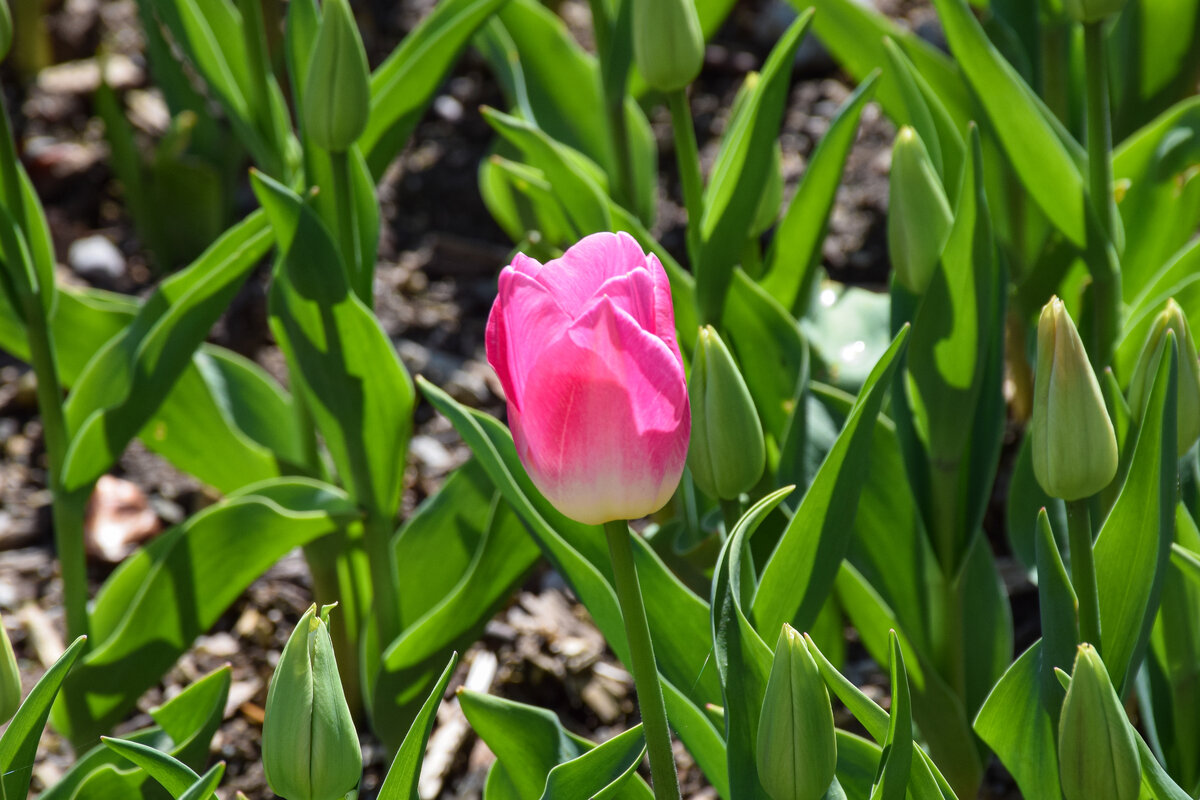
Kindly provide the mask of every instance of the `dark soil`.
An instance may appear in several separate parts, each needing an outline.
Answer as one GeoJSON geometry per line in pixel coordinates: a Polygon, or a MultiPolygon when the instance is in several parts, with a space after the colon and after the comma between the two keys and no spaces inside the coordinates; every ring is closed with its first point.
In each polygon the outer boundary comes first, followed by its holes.
{"type": "MultiPolygon", "coordinates": [[[[483,351],[483,331],[498,271],[509,259],[512,245],[490,218],[476,190],[476,169],[493,136],[477,110],[481,104],[503,106],[503,99],[483,60],[470,51],[459,64],[379,189],[384,220],[376,279],[376,310],[411,373],[424,375],[462,401],[501,416],[504,410],[483,351]]],[[[60,264],[69,265],[71,243],[98,233],[115,243],[126,264],[119,275],[90,281],[101,287],[142,294],[155,282],[149,261],[122,203],[93,103],[99,46],[125,57],[117,88],[150,143],[157,96],[147,75],[134,0],[64,0],[47,3],[46,32],[56,66],[37,74],[18,74],[10,58],[0,75],[25,162],[47,207],[60,264]]],[[[557,575],[545,568],[537,572],[464,657],[453,682],[551,708],[577,733],[601,739],[627,727],[635,713],[630,679],[557,575]]],[[[26,690],[62,649],[61,587],[54,558],[42,440],[30,372],[0,351],[0,610],[20,660],[26,690]]],[[[214,756],[228,763],[222,798],[240,790],[253,800],[270,797],[258,759],[258,742],[268,679],[288,634],[312,599],[304,559],[294,552],[257,581],[139,705],[143,712],[222,663],[232,663],[234,682],[225,722],[213,741],[214,756]]],[[[829,273],[838,280],[880,287],[888,275],[884,225],[892,127],[875,105],[869,105],[840,190],[823,256],[829,273]]],[[[737,88],[747,71],[759,68],[790,14],[784,4],[758,0],[741,3],[707,51],[706,67],[691,96],[703,157],[710,164],[737,88]]],[[[794,191],[808,156],[852,86],[814,40],[804,46],[793,79],[782,139],[786,198],[794,191]]],[[[450,693],[438,716],[420,796],[477,799],[492,756],[470,731],[450,693]]],[[[154,528],[174,524],[215,499],[215,494],[134,443],[113,473],[139,489],[154,528]]],[[[405,497],[407,513],[469,455],[446,421],[420,406],[405,497]]],[[[213,333],[213,341],[246,355],[281,376],[283,364],[265,323],[265,266],[246,286],[213,333]]],[[[431,1],[378,2],[356,3],[373,63],[377,63],[428,10],[431,1]]],[[[656,235],[683,260],[682,212],[667,114],[660,108],[649,111],[660,144],[661,204],[656,235]]],[[[67,746],[48,732],[34,767],[34,791],[53,784],[72,763],[67,746]]],[[[380,746],[364,739],[367,770],[362,797],[371,798],[386,766],[380,746]]],[[[936,36],[926,6],[893,3],[885,10],[936,36]]],[[[680,749],[687,797],[716,797],[680,749]]],[[[559,9],[586,40],[588,12],[583,0],[565,0],[559,9]]],[[[854,669],[886,699],[885,678],[865,660],[854,669]]],[[[114,567],[98,560],[89,566],[93,593],[114,567]]],[[[85,277],[62,265],[60,280],[87,284],[85,277]]],[[[129,731],[149,721],[140,712],[119,729],[129,731]]]]}

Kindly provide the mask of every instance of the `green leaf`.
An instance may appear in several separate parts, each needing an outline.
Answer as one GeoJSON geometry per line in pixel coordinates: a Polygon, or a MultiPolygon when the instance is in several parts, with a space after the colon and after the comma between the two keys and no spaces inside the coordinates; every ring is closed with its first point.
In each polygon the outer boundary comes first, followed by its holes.
{"type": "Polygon", "coordinates": [[[179,796],[179,800],[205,800],[212,796],[224,775],[225,767],[225,762],[221,761],[215,765],[179,796]]]}
{"type": "Polygon", "coordinates": [[[289,550],[335,530],[356,512],[342,491],[308,479],[290,478],[259,484],[204,510],[156,539],[123,562],[97,594],[90,617],[93,645],[68,682],[62,701],[55,708],[54,726],[78,743],[87,743],[121,719],[145,689],[151,687],[197,637],[211,627],[246,587],[289,550]]]}
{"type": "Polygon", "coordinates": [[[872,800],[903,800],[908,782],[913,753],[911,708],[908,682],[898,638],[893,630],[890,635],[890,673],[892,701],[887,732],[883,744],[883,753],[876,781],[871,793],[872,800]]]}
{"type": "Polygon", "coordinates": [[[25,698],[0,738],[0,797],[21,798],[28,795],[36,753],[52,704],[66,676],[84,650],[86,637],[78,637],[43,675],[25,698]]]}
{"type": "Polygon", "coordinates": [[[188,268],[163,282],[151,297],[144,302],[131,324],[96,353],[75,382],[64,409],[72,437],[63,469],[63,487],[69,491],[88,486],[114,463],[126,446],[158,408],[189,363],[189,359],[270,244],[271,238],[264,215],[256,213],[229,231],[188,268]]]}
{"type": "Polygon", "coordinates": [[[1084,179],[1072,153],[1049,121],[1050,113],[991,42],[963,0],[934,0],[951,49],[990,120],[991,127],[1027,191],[1046,215],[1065,236],[1081,248],[1087,244],[1084,179]]]}
{"type": "Polygon", "coordinates": [[[1175,451],[1177,360],[1173,335],[1169,335],[1158,364],[1147,410],[1134,436],[1132,463],[1125,484],[1100,531],[1094,547],[1104,660],[1119,697],[1125,696],[1140,663],[1156,613],[1174,537],[1177,462],[1175,451]]]}
{"type": "Polygon", "coordinates": [[[272,327],[287,357],[293,378],[301,387],[342,481],[359,504],[384,519],[393,517],[399,505],[406,454],[412,428],[412,413],[415,397],[412,383],[379,321],[348,286],[346,271],[329,267],[341,261],[336,246],[314,212],[296,194],[268,178],[254,174],[254,188],[274,228],[283,262],[272,284],[269,301],[272,327]]]}
{"type": "Polygon", "coordinates": [[[775,232],[766,256],[765,273],[761,285],[785,308],[797,315],[805,308],[822,258],[822,249],[835,199],[849,152],[855,140],[862,111],[874,94],[878,73],[870,73],[860,84],[838,110],[808,161],[800,183],[775,232]]]}
{"type": "Polygon", "coordinates": [[[417,794],[417,784],[429,736],[446,688],[458,662],[458,653],[453,653],[446,667],[430,692],[399,747],[379,791],[377,800],[410,800],[417,794]]]}
{"type": "Polygon", "coordinates": [[[202,780],[191,768],[171,756],[145,744],[117,738],[102,737],[101,742],[114,752],[141,768],[163,786],[175,798],[179,799],[198,782],[202,780]]]}
{"type": "Polygon", "coordinates": [[[905,348],[908,330],[905,326],[873,369],[843,429],[762,572],[762,578],[753,602],[753,614],[757,630],[763,633],[780,628],[784,622],[792,622],[799,630],[807,629],[812,623],[832,586],[837,569],[847,550],[855,511],[867,466],[873,422],[881,407],[899,356],[905,348]]]}
{"type": "Polygon", "coordinates": [[[1048,496],[1037,482],[1032,469],[1031,438],[1027,429],[1023,437],[1013,468],[1006,507],[1006,528],[1008,541],[1014,553],[1024,566],[1031,569],[1037,562],[1037,551],[1039,511],[1043,509],[1050,515],[1056,530],[1065,531],[1067,526],[1065,505],[1062,500],[1048,496]]]}
{"type": "Polygon", "coordinates": [[[1114,141],[1120,141],[1131,131],[1171,104],[1195,93],[1195,80],[1200,67],[1200,5],[1193,0],[1140,0],[1128,3],[1109,33],[1110,72],[1112,83],[1114,141]]]}
{"type": "Polygon", "coordinates": [[[1200,241],[1191,241],[1172,256],[1147,283],[1144,289],[1131,305],[1124,319],[1114,359],[1113,367],[1122,384],[1128,385],[1154,319],[1168,299],[1174,298],[1188,315],[1189,322],[1200,321],[1200,241]]]}
{"type": "Polygon", "coordinates": [[[698,302],[705,316],[718,318],[732,277],[732,269],[739,260],[757,209],[762,187],[766,183],[774,144],[779,134],[795,53],[812,19],[812,12],[801,14],[773,48],[760,76],[747,79],[749,88],[724,136],[704,194],[702,215],[698,223],[700,247],[695,270],[698,302]]]}
{"type": "Polygon", "coordinates": [[[764,519],[793,489],[788,487],[776,491],[760,500],[743,515],[730,534],[716,563],[712,591],[712,639],[714,643],[714,658],[723,685],[725,733],[731,796],[738,798],[768,798],[757,773],[757,738],[762,707],[772,662],[772,651],[755,630],[743,609],[743,599],[753,591],[747,573],[754,569],[747,547],[748,540],[764,519]]]}
{"type": "MultiPolygon", "coordinates": [[[[641,724],[621,733],[570,761],[555,766],[548,775],[540,800],[554,800],[567,797],[594,800],[617,797],[619,792],[634,775],[645,753],[645,744],[641,724]]],[[[625,794],[650,796],[649,789],[643,785],[625,794]]]]}

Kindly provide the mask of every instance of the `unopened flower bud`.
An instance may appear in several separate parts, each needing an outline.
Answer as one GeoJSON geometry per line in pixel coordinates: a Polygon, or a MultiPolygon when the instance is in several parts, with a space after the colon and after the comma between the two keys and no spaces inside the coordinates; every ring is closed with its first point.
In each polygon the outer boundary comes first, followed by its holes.
{"type": "Polygon", "coordinates": [[[369,72],[364,48],[352,13],[346,0],[326,0],[322,19],[309,63],[303,95],[303,117],[305,134],[319,147],[332,152],[345,152],[356,142],[367,124],[370,107],[369,72]]]}
{"type": "Polygon", "coordinates": [[[1072,677],[1062,707],[1059,728],[1059,746],[1060,778],[1065,800],[1138,800],[1141,782],[1141,768],[1134,734],[1110,681],[1106,667],[1091,644],[1079,644],[1072,677]]]}
{"type": "Polygon", "coordinates": [[[1146,339],[1129,386],[1129,401],[1133,420],[1140,420],[1145,412],[1154,377],[1154,366],[1168,330],[1174,332],[1179,349],[1179,373],[1177,399],[1177,451],[1180,456],[1187,452],[1200,436],[1200,363],[1197,358],[1197,349],[1186,316],[1173,298],[1168,300],[1166,308],[1156,317],[1146,339]]]}
{"type": "Polygon", "coordinates": [[[629,0],[633,2],[632,19],[635,63],[649,86],[664,93],[684,88],[698,75],[703,63],[705,44],[694,0],[629,0]]]}
{"type": "Polygon", "coordinates": [[[1091,496],[1107,486],[1116,474],[1118,463],[1118,449],[1114,430],[1098,383],[1079,335],[1062,301],[1055,296],[1042,310],[1038,325],[1037,360],[1031,428],[1031,448],[1034,473],[1041,487],[1048,495],[1066,500],[1076,500],[1091,496]]]}
{"type": "Polygon", "coordinates": [[[771,672],[765,692],[757,739],[757,767],[761,784],[773,800],[819,800],[824,797],[834,777],[837,759],[836,739],[831,704],[825,684],[802,636],[785,622],[776,647],[771,672]]]}
{"type": "Polygon", "coordinates": [[[21,682],[19,670],[14,651],[8,636],[0,619],[0,726],[12,717],[21,704],[21,682]]]}
{"type": "Polygon", "coordinates": [[[327,625],[328,606],[319,617],[313,605],[300,620],[285,646],[269,687],[262,736],[262,761],[268,784],[274,792],[287,800],[339,800],[359,783],[362,772],[362,757],[357,733],[344,695],[327,625]]]}
{"type": "Polygon", "coordinates": [[[1091,23],[1100,22],[1121,12],[1127,0],[1063,0],[1062,5],[1068,17],[1075,22],[1084,23],[1091,23]]]}
{"type": "Polygon", "coordinates": [[[887,219],[888,250],[897,281],[913,294],[924,294],[949,236],[953,222],[953,213],[941,182],[924,143],[914,128],[905,125],[899,132],[894,143],[889,184],[889,211],[887,219]]]}
{"type": "Polygon", "coordinates": [[[712,326],[705,326],[700,332],[688,385],[688,392],[693,418],[687,462],[696,483],[704,492],[721,499],[734,499],[757,483],[765,468],[765,448],[762,428],[751,394],[732,356],[712,326]]]}

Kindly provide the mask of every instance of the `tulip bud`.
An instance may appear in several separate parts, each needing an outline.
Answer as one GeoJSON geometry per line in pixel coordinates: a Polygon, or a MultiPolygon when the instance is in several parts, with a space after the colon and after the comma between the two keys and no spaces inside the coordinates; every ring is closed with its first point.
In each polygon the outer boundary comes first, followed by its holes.
{"type": "Polygon", "coordinates": [[[11,47],[13,39],[13,22],[7,0],[0,0],[0,62],[6,57],[11,47]]]}
{"type": "Polygon", "coordinates": [[[1153,368],[1157,360],[1157,354],[1169,329],[1174,332],[1179,349],[1179,375],[1177,399],[1177,453],[1182,457],[1200,437],[1200,363],[1197,359],[1197,349],[1186,316],[1174,299],[1169,299],[1165,309],[1156,317],[1142,349],[1129,388],[1129,400],[1133,420],[1140,420],[1144,413],[1154,378],[1153,368]]]}
{"type": "Polygon", "coordinates": [[[836,741],[833,716],[827,689],[816,664],[801,635],[785,622],[776,647],[771,671],[764,697],[757,738],[757,765],[760,782],[772,800],[819,800],[824,797],[834,777],[837,759],[836,741]]]}
{"type": "Polygon", "coordinates": [[[17,661],[9,638],[0,619],[0,726],[12,717],[21,704],[21,681],[17,661]]]}
{"type": "Polygon", "coordinates": [[[1034,474],[1042,488],[1048,495],[1066,500],[1083,499],[1105,488],[1117,473],[1118,450],[1114,431],[1096,378],[1079,335],[1061,300],[1055,297],[1042,310],[1038,326],[1037,359],[1031,427],[1031,443],[1034,474]]]}
{"type": "Polygon", "coordinates": [[[632,16],[634,55],[636,65],[649,86],[664,93],[684,88],[698,75],[703,63],[705,44],[694,0],[629,0],[633,3],[632,16]]]}
{"type": "Polygon", "coordinates": [[[1062,5],[1068,16],[1071,20],[1081,23],[1094,23],[1102,21],[1121,12],[1127,0],[1063,0],[1062,5]]]}
{"type": "Polygon", "coordinates": [[[1086,643],[1079,645],[1072,677],[1062,706],[1058,742],[1061,782],[1065,800],[1138,800],[1141,781],[1141,769],[1134,735],[1120,702],[1111,684],[1106,667],[1092,646],[1086,643]]]}
{"type": "Polygon", "coordinates": [[[893,150],[889,188],[889,212],[887,218],[888,249],[897,281],[915,295],[923,294],[929,283],[950,233],[953,222],[953,213],[941,182],[924,143],[914,128],[905,125],[896,137],[893,150]]]}
{"type": "Polygon", "coordinates": [[[322,19],[309,63],[303,95],[303,116],[305,132],[313,143],[331,152],[345,152],[356,142],[367,124],[370,106],[369,72],[364,48],[347,0],[326,0],[322,19]]]}
{"type": "Polygon", "coordinates": [[[693,422],[687,462],[696,483],[703,491],[720,499],[734,499],[754,486],[762,475],[765,465],[764,436],[751,394],[732,356],[715,330],[709,325],[700,330],[688,387],[689,402],[692,408],[693,422]]]}
{"type": "Polygon", "coordinates": [[[362,772],[362,760],[358,737],[343,691],[328,630],[328,605],[317,617],[315,604],[302,617],[286,644],[269,687],[262,736],[262,761],[268,784],[274,792],[287,800],[339,800],[359,783],[362,772]]]}

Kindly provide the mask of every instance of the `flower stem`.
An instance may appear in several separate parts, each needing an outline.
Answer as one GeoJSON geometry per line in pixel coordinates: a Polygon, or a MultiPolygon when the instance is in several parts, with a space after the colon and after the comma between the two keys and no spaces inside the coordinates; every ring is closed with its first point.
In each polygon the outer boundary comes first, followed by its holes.
{"type": "Polygon", "coordinates": [[[631,539],[632,533],[624,521],[610,521],[604,526],[613,565],[616,591],[625,625],[630,655],[630,664],[642,718],[656,800],[679,800],[680,794],[662,690],[660,684],[644,605],[634,563],[631,539]]]}
{"type": "Polygon", "coordinates": [[[671,114],[677,161],[687,215],[687,247],[692,269],[696,269],[701,220],[703,207],[702,193],[703,189],[696,136],[685,89],[669,92],[667,97],[671,114]]]}
{"type": "Polygon", "coordinates": [[[1090,643],[1101,653],[1101,626],[1096,576],[1093,555],[1093,545],[1089,511],[1087,499],[1066,502],[1072,582],[1078,599],[1078,609],[1080,641],[1090,643]]]}
{"type": "Polygon", "coordinates": [[[337,219],[338,243],[345,263],[350,284],[360,300],[369,307],[373,307],[373,264],[367,264],[365,255],[361,250],[356,228],[354,200],[351,182],[348,153],[344,151],[337,152],[329,151],[332,169],[337,219]]]}
{"type": "Polygon", "coordinates": [[[1103,22],[1084,24],[1086,91],[1086,142],[1088,158],[1089,193],[1103,238],[1101,242],[1088,242],[1088,261],[1093,280],[1093,298],[1095,319],[1090,350],[1094,364],[1101,368],[1108,364],[1118,333],[1121,298],[1119,263],[1110,255],[1109,244],[1113,241],[1116,228],[1114,201],[1112,197],[1111,136],[1106,47],[1103,22]]]}

